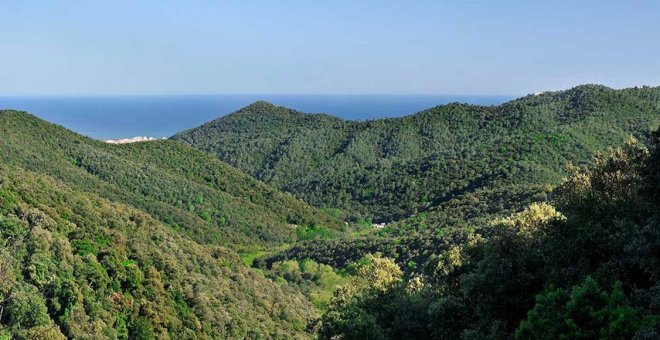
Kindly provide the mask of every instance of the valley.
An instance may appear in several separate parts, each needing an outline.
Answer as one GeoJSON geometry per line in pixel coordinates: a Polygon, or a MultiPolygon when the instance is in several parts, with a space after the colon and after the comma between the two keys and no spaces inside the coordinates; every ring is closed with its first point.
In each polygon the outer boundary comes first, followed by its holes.
{"type": "Polygon", "coordinates": [[[617,90],[598,85],[583,85],[568,90],[530,95],[493,107],[454,103],[435,107],[404,117],[353,122],[325,114],[307,114],[261,101],[168,139],[111,144],[91,139],[18,110],[0,112],[0,338],[95,338],[145,339],[158,338],[456,338],[535,338],[549,334],[571,334],[577,337],[654,337],[659,332],[658,287],[658,163],[660,115],[660,88],[642,87],[617,90]]]}

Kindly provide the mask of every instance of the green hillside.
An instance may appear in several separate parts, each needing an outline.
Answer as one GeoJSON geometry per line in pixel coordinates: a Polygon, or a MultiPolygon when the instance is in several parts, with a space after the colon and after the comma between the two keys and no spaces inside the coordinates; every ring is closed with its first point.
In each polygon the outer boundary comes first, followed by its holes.
{"type": "Polygon", "coordinates": [[[613,338],[656,338],[660,331],[658,159],[660,148],[660,88],[611,89],[590,84],[565,91],[532,95],[497,106],[487,107],[458,104],[439,106],[407,117],[360,122],[345,121],[331,116],[306,114],[260,102],[168,140],[116,145],[95,141],[20,111],[0,111],[0,339],[118,338],[123,339],[309,338],[380,339],[417,338],[462,339],[613,338]],[[387,222],[376,229],[371,222],[387,222]]]}
{"type": "Polygon", "coordinates": [[[3,111],[0,115],[0,148],[4,164],[18,166],[27,170],[48,175],[71,186],[74,190],[96,194],[107,199],[131,205],[146,212],[175,230],[181,230],[199,242],[243,247],[267,245],[272,246],[297,240],[295,226],[311,226],[338,230],[342,225],[339,221],[310,207],[288,194],[282,193],[203,153],[177,142],[161,141],[115,145],[98,142],[45,122],[23,112],[3,111]]]}
{"type": "Polygon", "coordinates": [[[0,165],[0,308],[3,312],[0,318],[0,338],[11,334],[15,339],[64,339],[64,335],[70,338],[88,339],[115,338],[123,339],[242,338],[306,336],[306,324],[316,316],[316,311],[299,292],[281,288],[243,265],[236,253],[224,247],[203,245],[189,239],[148,214],[129,205],[111,201],[93,193],[80,191],[60,180],[13,166],[0,165]]]}
{"type": "Polygon", "coordinates": [[[409,227],[422,228],[429,224],[462,225],[474,218],[508,213],[519,209],[529,202],[545,200],[549,184],[556,184],[563,175],[566,164],[587,162],[594,152],[620,143],[632,134],[645,141],[645,134],[660,123],[660,88],[640,88],[617,90],[595,85],[586,85],[563,91],[531,95],[497,106],[488,107],[460,104],[438,106],[407,117],[360,122],[342,120],[328,115],[307,114],[261,102],[257,102],[234,113],[172,137],[212,154],[263,181],[293,194],[314,206],[340,209],[356,220],[367,219],[377,222],[397,221],[420,213],[409,227]]]}
{"type": "Polygon", "coordinates": [[[301,238],[311,239],[322,232],[326,235],[341,234],[345,224],[286,194],[282,193],[201,152],[175,141],[148,142],[125,145],[111,145],[86,138],[23,112],[0,111],[0,309],[0,338],[34,339],[83,338],[158,339],[207,338],[274,338],[309,337],[308,324],[318,316],[317,310],[299,290],[273,283],[260,271],[246,267],[238,252],[265,250],[285,246],[301,238]]]}
{"type": "Polygon", "coordinates": [[[319,334],[320,339],[656,339],[660,336],[660,198],[660,130],[656,130],[649,150],[635,140],[594,158],[593,165],[571,168],[568,177],[555,189],[553,203],[532,204],[521,212],[464,230],[452,229],[453,236],[442,249],[436,248],[428,262],[411,276],[406,276],[394,260],[377,255],[358,262],[356,278],[338,290],[323,316],[319,334]]]}

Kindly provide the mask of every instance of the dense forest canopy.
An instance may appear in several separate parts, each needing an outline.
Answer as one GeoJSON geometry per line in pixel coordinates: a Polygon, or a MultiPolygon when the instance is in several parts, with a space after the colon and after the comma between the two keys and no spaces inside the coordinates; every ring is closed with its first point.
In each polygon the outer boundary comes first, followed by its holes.
{"type": "Polygon", "coordinates": [[[531,95],[497,106],[477,106],[457,103],[435,107],[407,117],[356,122],[321,114],[308,114],[262,102],[257,102],[234,113],[172,137],[212,154],[263,181],[291,193],[316,207],[340,209],[350,218],[380,222],[393,222],[425,211],[432,223],[456,224],[495,212],[510,213],[531,202],[543,200],[548,184],[556,184],[565,175],[564,166],[570,162],[578,164],[589,160],[593,152],[621,142],[631,135],[646,141],[646,133],[660,124],[660,88],[637,88],[618,90],[596,85],[586,85],[563,91],[531,95]]]}
{"type": "Polygon", "coordinates": [[[570,175],[555,191],[554,205],[534,203],[523,211],[487,224],[459,232],[464,235],[433,255],[418,272],[406,278],[398,265],[390,259],[378,255],[361,267],[352,283],[338,290],[322,319],[320,338],[383,339],[413,338],[464,339],[624,339],[657,339],[660,335],[660,204],[660,129],[654,135],[650,152],[635,140],[596,158],[593,166],[570,168],[570,175]]]}
{"type": "Polygon", "coordinates": [[[0,129],[3,164],[18,166],[34,172],[44,173],[71,186],[79,191],[96,193],[108,199],[129,203],[176,229],[182,229],[196,240],[205,243],[239,246],[277,245],[296,240],[296,234],[292,225],[307,225],[340,230],[343,226],[340,221],[325,214],[240,172],[217,159],[179,143],[171,141],[161,141],[115,145],[95,141],[39,119],[24,112],[2,111],[0,115],[0,129]]]}
{"type": "Polygon", "coordinates": [[[0,339],[114,338],[119,339],[268,338],[381,339],[414,338],[458,339],[619,338],[654,339],[660,336],[660,88],[613,89],[588,84],[564,91],[530,95],[498,106],[444,105],[402,118],[352,122],[326,115],[306,114],[260,102],[167,140],[115,145],[94,141],[20,111],[0,110],[0,339]]]}
{"type": "Polygon", "coordinates": [[[282,288],[245,266],[236,253],[228,248],[198,244],[145,212],[126,204],[111,201],[96,194],[78,190],[52,177],[11,166],[1,165],[0,170],[0,308],[0,338],[33,339],[111,339],[198,338],[289,337],[306,334],[306,324],[318,315],[312,305],[298,292],[282,288]]]}
{"type": "Polygon", "coordinates": [[[178,142],[160,141],[122,145],[111,145],[86,138],[23,112],[0,110],[0,333],[0,338],[11,336],[19,339],[94,338],[168,338],[279,337],[308,336],[307,325],[319,312],[298,290],[282,287],[244,264],[238,253],[279,247],[299,239],[296,227],[340,233],[344,226],[342,222],[266,185],[211,157],[178,142]]]}

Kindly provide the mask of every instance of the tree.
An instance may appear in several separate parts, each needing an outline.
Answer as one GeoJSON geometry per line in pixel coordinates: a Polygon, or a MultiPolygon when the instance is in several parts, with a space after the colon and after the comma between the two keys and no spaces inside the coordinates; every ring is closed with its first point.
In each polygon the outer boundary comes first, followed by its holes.
{"type": "Polygon", "coordinates": [[[390,259],[370,254],[365,256],[357,270],[357,276],[352,283],[338,289],[321,321],[320,337],[329,339],[336,336],[340,336],[349,339],[382,339],[390,335],[392,326],[390,324],[393,316],[391,312],[402,283],[402,270],[390,259]]]}
{"type": "Polygon", "coordinates": [[[537,297],[535,307],[529,311],[526,319],[522,321],[516,331],[516,339],[605,339],[619,339],[632,338],[639,330],[652,325],[660,320],[657,316],[648,315],[640,308],[632,307],[627,301],[620,282],[616,282],[609,292],[604,289],[591,277],[587,277],[582,284],[575,286],[570,290],[558,288],[549,288],[537,297]]]}

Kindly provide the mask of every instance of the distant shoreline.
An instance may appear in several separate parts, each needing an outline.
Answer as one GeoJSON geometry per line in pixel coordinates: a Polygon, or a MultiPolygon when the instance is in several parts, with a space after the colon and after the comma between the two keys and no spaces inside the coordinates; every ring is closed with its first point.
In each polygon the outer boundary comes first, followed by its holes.
{"type": "Polygon", "coordinates": [[[179,132],[199,126],[207,122],[238,110],[256,101],[261,100],[307,113],[324,113],[350,120],[365,120],[406,116],[439,105],[454,102],[462,102],[479,105],[490,105],[499,104],[515,98],[492,96],[423,96],[371,96],[349,95],[345,96],[283,95],[264,95],[237,96],[226,95],[208,96],[92,97],[0,97],[0,107],[26,111],[38,117],[98,140],[127,139],[137,136],[171,136],[179,132]]]}
{"type": "MultiPolygon", "coordinates": [[[[123,144],[140,142],[153,141],[158,140],[157,138],[144,136],[136,136],[136,137],[120,139],[110,139],[103,141],[110,144],[123,144]]],[[[164,136],[162,139],[166,139],[164,136]]]]}

